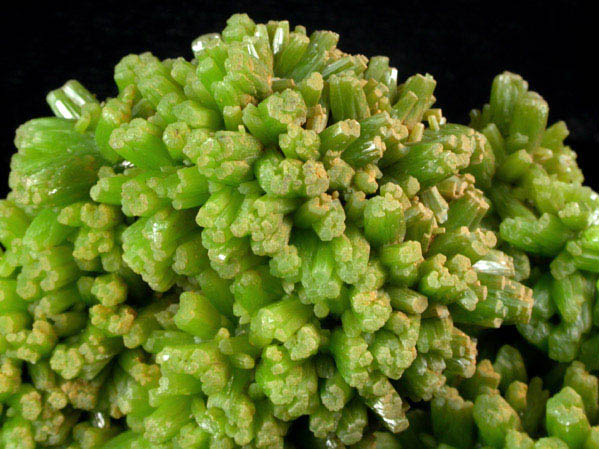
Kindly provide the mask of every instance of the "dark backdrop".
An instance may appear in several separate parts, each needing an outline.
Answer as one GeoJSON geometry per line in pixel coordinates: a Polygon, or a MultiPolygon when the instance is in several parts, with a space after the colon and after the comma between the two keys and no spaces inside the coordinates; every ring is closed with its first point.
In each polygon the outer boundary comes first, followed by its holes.
{"type": "Polygon", "coordinates": [[[187,2],[175,1],[79,1],[73,6],[52,1],[46,7],[20,0],[2,8],[0,28],[2,47],[0,54],[1,100],[0,112],[4,115],[0,133],[2,176],[0,187],[4,196],[10,156],[14,150],[12,142],[15,128],[27,119],[50,113],[44,101],[46,92],[75,77],[101,98],[115,93],[112,77],[112,67],[124,54],[149,50],[161,57],[190,55],[189,44],[197,35],[222,29],[227,17],[234,12],[246,12],[257,21],[288,19],[294,24],[303,24],[309,29],[331,29],[341,34],[340,47],[346,51],[368,55],[383,54],[390,56],[402,79],[416,72],[431,72],[438,81],[437,102],[450,120],[465,121],[470,108],[480,106],[487,98],[490,84],[494,75],[506,69],[520,73],[549,101],[552,120],[565,119],[571,130],[570,144],[579,152],[579,159],[590,184],[599,187],[599,175],[593,182],[591,163],[599,138],[597,123],[599,108],[597,102],[597,52],[590,47],[595,45],[597,26],[590,8],[577,1],[491,1],[483,2],[415,0],[396,0],[388,3],[321,0],[309,2],[260,0],[227,2],[220,0],[187,2]]]}

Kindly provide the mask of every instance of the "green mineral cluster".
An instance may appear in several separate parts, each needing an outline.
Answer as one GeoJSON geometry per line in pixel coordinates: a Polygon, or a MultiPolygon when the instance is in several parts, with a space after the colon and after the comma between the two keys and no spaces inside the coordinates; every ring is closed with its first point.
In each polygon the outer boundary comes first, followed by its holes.
{"type": "Polygon", "coordinates": [[[0,449],[127,449],[599,449],[599,303],[596,292],[599,269],[599,196],[583,184],[575,153],[563,142],[569,133],[563,121],[548,126],[548,104],[519,76],[505,72],[494,79],[488,104],[473,113],[469,126],[449,123],[435,104],[433,77],[418,74],[401,81],[388,58],[346,54],[337,47],[339,36],[329,31],[308,32],[285,21],[257,24],[244,14],[233,15],[222,32],[200,36],[192,43],[193,59],[159,59],[149,53],[125,56],[113,70],[119,95],[100,102],[78,82],[70,81],[46,97],[55,116],[31,120],[17,129],[7,198],[0,202],[0,449]]]}

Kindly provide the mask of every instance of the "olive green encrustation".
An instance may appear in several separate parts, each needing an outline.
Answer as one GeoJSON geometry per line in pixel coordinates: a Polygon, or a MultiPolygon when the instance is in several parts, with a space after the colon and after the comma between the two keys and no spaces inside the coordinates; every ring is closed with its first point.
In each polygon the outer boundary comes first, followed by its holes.
{"type": "Polygon", "coordinates": [[[493,80],[489,103],[472,112],[470,125],[449,123],[435,104],[433,76],[416,74],[403,79],[384,56],[350,55],[337,48],[339,36],[329,31],[308,32],[285,21],[257,24],[244,14],[233,15],[222,32],[200,36],[192,43],[193,57],[161,60],[148,53],[125,56],[113,69],[118,95],[101,102],[77,81],[70,81],[46,97],[54,116],[31,120],[17,129],[7,199],[0,201],[0,449],[129,449],[475,449],[599,449],[599,304],[596,284],[599,271],[599,196],[583,184],[575,153],[563,142],[569,133],[563,121],[548,126],[548,104],[518,75],[505,72],[493,80]]]}

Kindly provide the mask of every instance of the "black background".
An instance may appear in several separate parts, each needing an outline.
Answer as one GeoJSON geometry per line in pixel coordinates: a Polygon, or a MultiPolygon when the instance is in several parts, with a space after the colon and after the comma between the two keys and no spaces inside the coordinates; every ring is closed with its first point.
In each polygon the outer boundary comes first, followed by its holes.
{"type": "Polygon", "coordinates": [[[486,102],[492,77],[505,69],[523,74],[533,88],[547,99],[551,108],[551,121],[565,119],[571,129],[570,144],[578,151],[580,163],[592,187],[599,187],[599,175],[593,180],[593,156],[598,147],[597,63],[595,14],[582,2],[499,1],[479,2],[451,1],[396,1],[391,3],[327,1],[306,2],[288,1],[159,1],[80,1],[73,5],[53,1],[45,6],[24,2],[13,2],[2,10],[0,64],[2,125],[0,129],[2,176],[1,189],[4,196],[15,127],[28,119],[49,114],[44,95],[70,78],[76,78],[101,98],[115,94],[111,69],[124,54],[150,50],[160,57],[190,56],[189,43],[198,35],[223,29],[227,16],[235,12],[247,12],[254,20],[287,19],[293,24],[303,24],[309,29],[331,29],[341,34],[340,49],[353,53],[388,55],[399,71],[400,81],[415,72],[429,72],[438,80],[437,104],[450,120],[465,122],[470,109],[486,102]]]}

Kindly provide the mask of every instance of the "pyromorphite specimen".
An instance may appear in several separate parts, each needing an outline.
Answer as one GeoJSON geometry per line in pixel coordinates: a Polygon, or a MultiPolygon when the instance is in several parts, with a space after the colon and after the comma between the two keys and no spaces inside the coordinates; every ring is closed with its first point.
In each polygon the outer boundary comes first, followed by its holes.
{"type": "Polygon", "coordinates": [[[233,15],[222,32],[201,36],[192,43],[193,57],[161,60],[148,53],[125,56],[113,70],[119,95],[101,102],[76,81],[70,81],[46,97],[55,117],[30,120],[17,130],[7,198],[0,202],[0,449],[51,447],[66,449],[281,449],[285,448],[374,449],[599,449],[599,330],[599,305],[596,292],[599,258],[599,196],[583,185],[575,154],[564,142],[568,132],[563,121],[547,127],[548,104],[517,75],[505,73],[494,79],[489,104],[472,113],[471,125],[448,123],[441,110],[433,108],[435,81],[431,75],[399,74],[387,58],[347,54],[337,47],[339,36],[331,31],[312,32],[284,21],[257,24],[244,14],[233,15]]]}

